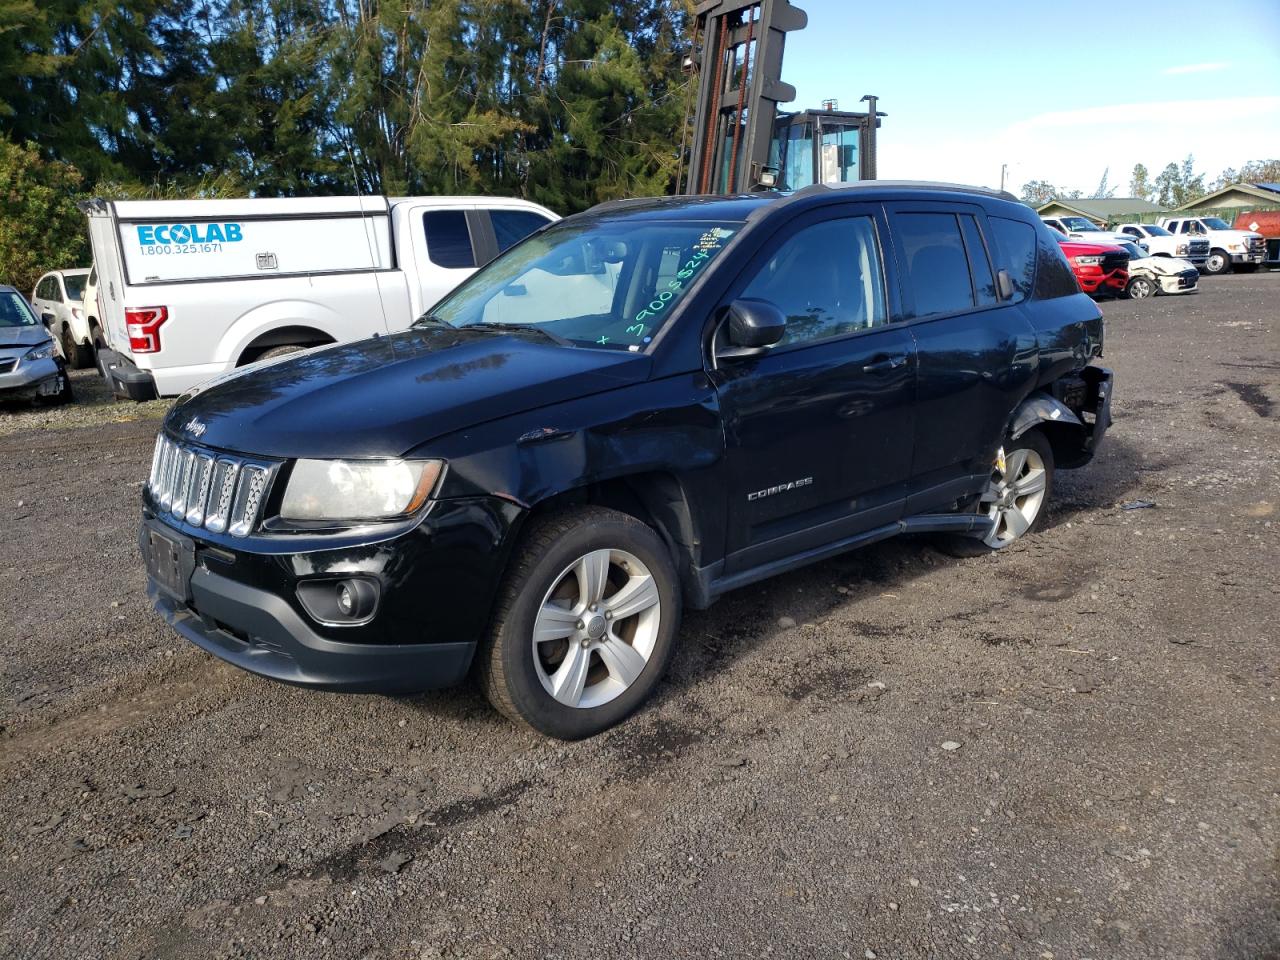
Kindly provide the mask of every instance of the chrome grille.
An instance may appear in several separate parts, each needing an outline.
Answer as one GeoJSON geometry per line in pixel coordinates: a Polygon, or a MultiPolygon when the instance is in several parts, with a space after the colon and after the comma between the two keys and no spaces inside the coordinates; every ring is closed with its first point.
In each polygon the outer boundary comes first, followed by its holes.
{"type": "Polygon", "coordinates": [[[175,442],[161,434],[157,439],[148,486],[150,496],[157,511],[196,527],[202,527],[214,533],[228,532],[235,537],[247,537],[257,526],[275,468],[273,464],[249,462],[245,459],[175,442]]]}

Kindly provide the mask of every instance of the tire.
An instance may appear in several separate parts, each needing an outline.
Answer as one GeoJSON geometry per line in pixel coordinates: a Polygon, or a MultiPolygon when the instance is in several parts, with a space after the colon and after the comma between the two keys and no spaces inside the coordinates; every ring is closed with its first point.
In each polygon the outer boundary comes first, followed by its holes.
{"type": "Polygon", "coordinates": [[[294,344],[288,344],[270,348],[255,358],[254,362],[269,360],[304,351],[306,347],[302,345],[294,344]]]}
{"type": "Polygon", "coordinates": [[[1130,299],[1145,299],[1157,295],[1159,291],[1158,285],[1150,279],[1145,277],[1133,277],[1129,282],[1126,288],[1126,296],[1130,299]]]}
{"type": "Polygon", "coordinates": [[[490,704],[510,719],[551,737],[571,741],[592,736],[620,722],[647,699],[665,672],[680,619],[680,586],[667,544],[648,526],[627,514],[599,507],[582,507],[537,520],[522,537],[500,590],[489,635],[477,653],[476,673],[490,704]],[[640,608],[615,620],[610,607],[640,608]],[[535,641],[535,626],[545,639],[535,641]]]}
{"type": "Polygon", "coordinates": [[[1222,275],[1230,272],[1232,268],[1231,256],[1225,251],[1218,248],[1213,248],[1203,268],[1205,273],[1212,276],[1222,275]]]}
{"type": "Polygon", "coordinates": [[[60,337],[60,344],[63,355],[68,365],[75,369],[86,369],[95,365],[95,352],[92,347],[85,346],[77,343],[69,327],[64,325],[60,337]]]}
{"type": "Polygon", "coordinates": [[[975,511],[998,519],[996,525],[985,538],[959,536],[945,538],[941,545],[945,551],[955,556],[968,557],[985,555],[1012,545],[1041,527],[1053,489],[1054,461],[1052,448],[1041,429],[1031,429],[1016,439],[1006,438],[1003,448],[1006,474],[994,466],[990,486],[979,497],[975,511]],[[1019,495],[1008,490],[1008,473],[1019,475],[1024,488],[1031,479],[1031,489],[1019,495]],[[1038,476],[1044,477],[1042,487],[1033,480],[1038,476]]]}

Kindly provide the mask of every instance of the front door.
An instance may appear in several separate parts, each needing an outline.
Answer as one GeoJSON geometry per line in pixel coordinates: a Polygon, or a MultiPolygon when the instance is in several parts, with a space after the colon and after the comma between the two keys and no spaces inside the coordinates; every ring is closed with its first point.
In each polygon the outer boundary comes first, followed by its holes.
{"type": "Polygon", "coordinates": [[[760,357],[721,360],[713,374],[725,423],[728,467],[728,531],[725,572],[732,573],[788,557],[894,522],[900,517],[912,452],[915,352],[910,331],[890,322],[897,304],[886,278],[883,251],[884,222],[876,209],[866,205],[849,205],[816,210],[779,232],[751,262],[731,291],[736,297],[769,300],[788,318],[784,339],[760,357]]]}

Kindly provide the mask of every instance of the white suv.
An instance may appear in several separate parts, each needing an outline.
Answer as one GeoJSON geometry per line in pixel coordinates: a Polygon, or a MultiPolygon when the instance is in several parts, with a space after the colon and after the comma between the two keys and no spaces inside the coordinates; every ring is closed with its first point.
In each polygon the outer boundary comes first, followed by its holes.
{"type": "Polygon", "coordinates": [[[87,268],[50,271],[42,276],[33,290],[31,302],[38,316],[54,338],[65,361],[76,369],[94,366],[94,351],[83,302],[86,282],[91,271],[87,268]]]}

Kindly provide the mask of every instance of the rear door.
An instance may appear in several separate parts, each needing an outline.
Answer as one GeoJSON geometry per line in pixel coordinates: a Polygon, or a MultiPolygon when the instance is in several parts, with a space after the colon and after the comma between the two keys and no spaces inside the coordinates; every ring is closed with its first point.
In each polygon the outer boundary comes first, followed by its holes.
{"type": "Polygon", "coordinates": [[[1003,437],[1011,412],[1036,374],[1037,344],[1034,329],[1014,298],[1002,299],[998,293],[984,211],[979,205],[932,201],[920,203],[899,202],[888,204],[904,301],[918,354],[914,453],[906,506],[907,515],[950,508],[958,498],[982,488],[990,474],[993,456],[1003,437]]]}
{"type": "Polygon", "coordinates": [[[750,262],[729,293],[731,298],[754,298],[774,303],[788,319],[785,338],[762,356],[722,360],[712,372],[724,417],[727,451],[728,540],[725,573],[732,573],[791,556],[892,522],[900,517],[911,460],[915,371],[914,347],[909,331],[894,321],[896,304],[886,266],[885,224],[881,210],[874,205],[852,204],[814,210],[781,229],[750,262]]]}
{"type": "Polygon", "coordinates": [[[426,204],[412,206],[408,214],[408,224],[416,277],[409,280],[413,293],[412,311],[415,317],[428,310],[475,270],[489,255],[490,245],[486,241],[489,228],[475,204],[454,204],[434,207],[426,204]]]}

